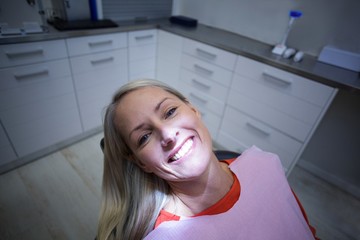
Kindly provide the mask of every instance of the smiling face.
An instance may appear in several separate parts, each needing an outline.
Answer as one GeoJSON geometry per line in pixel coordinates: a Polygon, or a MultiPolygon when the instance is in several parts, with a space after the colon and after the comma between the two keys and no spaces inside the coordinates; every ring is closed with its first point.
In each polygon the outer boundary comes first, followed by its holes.
{"type": "Polygon", "coordinates": [[[145,87],[132,91],[123,96],[116,109],[115,122],[123,138],[131,150],[133,159],[147,172],[152,172],[161,178],[169,182],[184,181],[198,177],[206,171],[211,157],[212,145],[210,134],[201,119],[200,114],[192,105],[181,100],[176,96],[158,87],[145,87]]]}

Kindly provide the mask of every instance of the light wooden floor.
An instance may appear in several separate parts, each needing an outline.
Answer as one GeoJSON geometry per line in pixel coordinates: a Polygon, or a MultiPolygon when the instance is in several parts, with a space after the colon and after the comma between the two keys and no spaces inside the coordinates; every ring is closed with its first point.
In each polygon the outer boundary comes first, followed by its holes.
{"type": "MultiPolygon", "coordinates": [[[[102,133],[83,141],[0,176],[0,240],[9,239],[13,240],[34,239],[38,240],[45,239],[94,239],[97,222],[101,191],[102,161],[102,154],[99,148],[99,143],[102,133]]],[[[317,229],[320,237],[325,240],[338,239],[344,240],[349,239],[360,239],[360,201],[310,174],[299,167],[295,167],[289,179],[291,185],[306,209],[312,223],[317,229]]]]}

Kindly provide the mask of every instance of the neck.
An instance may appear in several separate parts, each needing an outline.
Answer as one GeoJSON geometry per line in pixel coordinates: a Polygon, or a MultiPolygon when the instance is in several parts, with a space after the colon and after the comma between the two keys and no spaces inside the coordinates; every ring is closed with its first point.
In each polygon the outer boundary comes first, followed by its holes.
{"type": "Polygon", "coordinates": [[[226,163],[220,163],[217,159],[209,165],[208,171],[198,178],[185,182],[170,183],[173,194],[173,198],[169,202],[165,208],[168,211],[180,216],[192,216],[199,213],[204,210],[213,205],[226,195],[233,183],[233,177],[231,172],[226,163]]]}

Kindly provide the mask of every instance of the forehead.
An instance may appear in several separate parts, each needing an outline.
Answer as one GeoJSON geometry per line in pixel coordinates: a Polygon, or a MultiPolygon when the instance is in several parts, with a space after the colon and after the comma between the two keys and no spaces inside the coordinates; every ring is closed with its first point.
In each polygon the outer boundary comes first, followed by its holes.
{"type": "Polygon", "coordinates": [[[121,132],[126,129],[133,126],[133,125],[154,113],[155,109],[159,103],[165,99],[171,99],[177,101],[181,100],[174,95],[158,87],[145,87],[130,92],[123,96],[119,102],[116,108],[115,113],[115,121],[119,128],[121,132]]]}
{"type": "Polygon", "coordinates": [[[142,87],[144,88],[137,89],[130,92],[124,95],[120,101],[118,105],[119,108],[122,108],[130,106],[139,105],[137,104],[145,105],[149,105],[153,104],[166,97],[174,99],[178,97],[161,88],[157,87],[142,87]]]}

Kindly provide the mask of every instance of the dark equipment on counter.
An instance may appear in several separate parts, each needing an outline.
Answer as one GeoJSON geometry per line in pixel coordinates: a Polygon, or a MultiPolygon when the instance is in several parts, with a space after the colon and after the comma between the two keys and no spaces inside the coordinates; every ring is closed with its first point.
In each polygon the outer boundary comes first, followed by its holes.
{"type": "Polygon", "coordinates": [[[169,18],[169,20],[171,23],[180,25],[188,27],[196,27],[197,25],[197,21],[198,20],[183,16],[178,15],[180,16],[173,16],[169,18]]]}
{"type": "Polygon", "coordinates": [[[59,19],[58,19],[51,22],[50,22],[54,27],[55,28],[60,31],[77,30],[95,29],[117,27],[118,25],[114,22],[108,19],[98,20],[94,21],[90,20],[82,20],[66,21],[59,19]]]}

